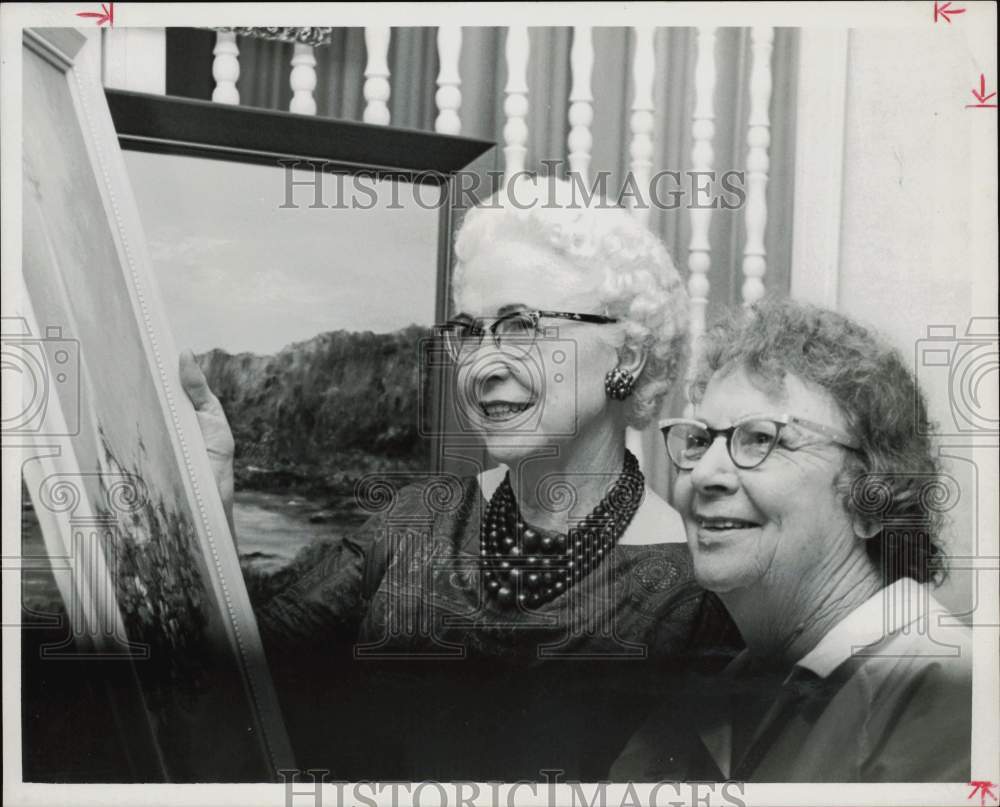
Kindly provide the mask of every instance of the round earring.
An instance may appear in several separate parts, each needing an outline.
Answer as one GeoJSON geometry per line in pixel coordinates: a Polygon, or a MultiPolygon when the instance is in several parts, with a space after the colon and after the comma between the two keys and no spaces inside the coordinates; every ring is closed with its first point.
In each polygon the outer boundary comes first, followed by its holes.
{"type": "Polygon", "coordinates": [[[625,400],[632,392],[636,382],[635,376],[629,371],[616,367],[611,370],[606,374],[604,382],[606,394],[609,398],[616,400],[625,400]]]}

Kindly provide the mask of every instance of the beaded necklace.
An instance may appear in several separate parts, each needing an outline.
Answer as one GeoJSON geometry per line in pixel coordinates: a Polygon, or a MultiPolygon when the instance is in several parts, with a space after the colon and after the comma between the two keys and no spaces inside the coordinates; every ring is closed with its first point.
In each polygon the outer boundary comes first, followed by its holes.
{"type": "Polygon", "coordinates": [[[485,589],[489,598],[505,609],[517,604],[523,607],[536,608],[556,598],[595,569],[614,547],[632,519],[642,499],[644,488],[644,477],[634,455],[626,449],[622,473],[594,510],[566,534],[535,529],[523,521],[507,474],[491,498],[482,521],[480,548],[485,589]]]}

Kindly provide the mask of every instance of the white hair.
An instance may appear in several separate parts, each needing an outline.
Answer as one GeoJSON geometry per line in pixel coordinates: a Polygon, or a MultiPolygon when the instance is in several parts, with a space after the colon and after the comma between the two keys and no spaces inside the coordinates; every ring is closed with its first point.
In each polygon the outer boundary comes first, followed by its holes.
{"type": "Polygon", "coordinates": [[[456,301],[470,280],[465,266],[503,237],[522,237],[569,259],[576,271],[575,285],[594,298],[595,308],[621,321],[624,344],[645,350],[646,362],[629,399],[628,424],[641,429],[657,416],[663,399],[674,384],[687,355],[688,333],[688,298],[681,279],[663,243],[624,209],[609,204],[597,196],[578,198],[584,187],[551,177],[521,178],[468,212],[456,237],[456,261],[452,290],[456,301]]]}

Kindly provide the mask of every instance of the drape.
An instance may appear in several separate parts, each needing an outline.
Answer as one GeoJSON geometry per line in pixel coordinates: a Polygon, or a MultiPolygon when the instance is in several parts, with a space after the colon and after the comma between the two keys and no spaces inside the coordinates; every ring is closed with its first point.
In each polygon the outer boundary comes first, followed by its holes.
{"type": "MultiPolygon", "coordinates": [[[[773,80],[770,108],[770,165],[767,192],[767,272],[764,282],[769,294],[787,295],[790,275],[795,123],[795,87],[798,29],[775,29],[771,68],[773,80]]],[[[594,110],[591,173],[609,171],[608,189],[616,196],[629,170],[630,119],[633,87],[634,32],[624,27],[593,28],[594,65],[591,80],[594,110]]],[[[658,28],[655,33],[653,172],[667,170],[684,172],[691,169],[691,122],[694,105],[694,68],[697,55],[696,28],[658,28]]],[[[568,98],[571,85],[570,54],[573,38],[571,27],[529,28],[530,53],[528,67],[529,104],[526,170],[547,173],[542,160],[566,160],[568,98]]],[[[465,27],[460,58],[462,134],[503,143],[506,28],[465,27]]],[[[714,169],[719,173],[745,170],[751,57],[749,28],[718,28],[716,40],[714,169]]],[[[389,52],[391,126],[433,130],[438,65],[435,27],[392,28],[389,52]]],[[[317,115],[361,121],[364,108],[363,89],[366,58],[363,28],[335,28],[330,45],[317,48],[317,115]]],[[[237,84],[242,104],[286,110],[292,95],[288,82],[292,44],[240,36],[240,77],[237,84]]],[[[713,210],[710,232],[711,252],[709,322],[741,301],[744,210],[713,210]]],[[[194,64],[211,77],[211,38],[184,28],[168,32],[168,93],[205,95],[205,80],[192,78],[194,64]]],[[[691,221],[683,206],[678,209],[652,209],[649,225],[662,237],[685,279],[691,221]]],[[[655,428],[644,435],[646,475],[655,490],[666,493],[669,477],[666,458],[655,428]]],[[[680,413],[685,401],[680,386],[665,404],[663,415],[680,413]]]]}

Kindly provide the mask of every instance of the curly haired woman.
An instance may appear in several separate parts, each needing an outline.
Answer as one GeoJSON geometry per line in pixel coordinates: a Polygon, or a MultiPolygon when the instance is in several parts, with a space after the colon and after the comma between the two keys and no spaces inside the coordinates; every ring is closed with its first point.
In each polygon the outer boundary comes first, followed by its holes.
{"type": "MultiPolygon", "coordinates": [[[[958,499],[948,494],[933,449],[924,398],[902,357],[867,329],[838,314],[791,301],[765,302],[708,333],[692,385],[695,419],[672,419],[662,422],[668,453],[677,469],[674,500],[684,517],[697,581],[720,596],[748,646],[705,691],[694,716],[702,742],[681,750],[687,760],[684,777],[769,782],[968,782],[971,741],[971,636],[933,596],[933,584],[943,577],[942,515],[958,499]]],[[[680,763],[666,759],[677,712],[671,705],[638,733],[613,770],[618,777],[659,778],[680,763]]]]}

